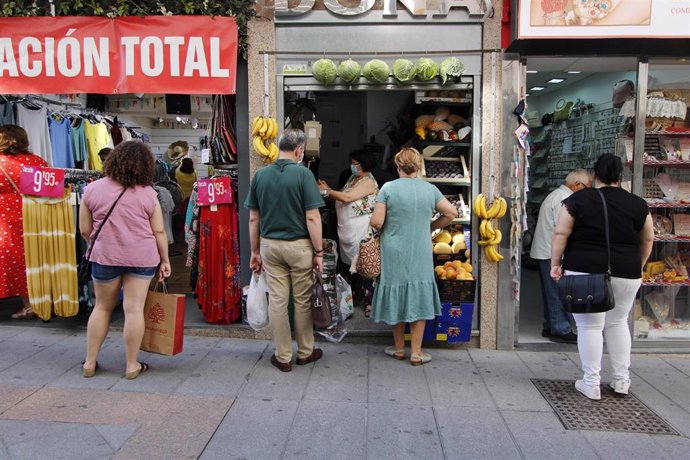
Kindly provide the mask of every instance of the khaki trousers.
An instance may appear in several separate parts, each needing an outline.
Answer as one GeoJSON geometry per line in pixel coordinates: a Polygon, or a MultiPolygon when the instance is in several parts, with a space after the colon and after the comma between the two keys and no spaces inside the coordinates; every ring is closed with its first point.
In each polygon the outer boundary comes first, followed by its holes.
{"type": "Polygon", "coordinates": [[[294,314],[295,336],[298,345],[297,352],[298,358],[306,358],[310,356],[314,347],[313,323],[311,309],[311,299],[313,283],[312,275],[313,269],[313,247],[310,239],[303,239],[290,241],[262,238],[260,248],[261,257],[267,280],[269,295],[269,318],[276,350],[275,356],[280,362],[287,363],[292,361],[292,343],[288,312],[288,307],[291,285],[294,299],[294,314]]]}

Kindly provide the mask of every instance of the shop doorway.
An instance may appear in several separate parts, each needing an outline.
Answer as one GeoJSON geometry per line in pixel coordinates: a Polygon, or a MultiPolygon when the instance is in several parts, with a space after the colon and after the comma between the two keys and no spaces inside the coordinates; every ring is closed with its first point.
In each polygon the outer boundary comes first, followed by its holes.
{"type": "MultiPolygon", "coordinates": [[[[543,248],[544,241],[534,241],[540,209],[550,193],[562,186],[570,171],[581,168],[589,171],[600,154],[609,153],[620,155],[625,162],[632,158],[631,139],[634,104],[624,107],[616,99],[614,88],[621,86],[624,82],[631,82],[633,92],[637,81],[637,58],[584,58],[570,57],[565,58],[527,58],[526,101],[528,105],[526,115],[530,131],[531,154],[529,160],[526,218],[528,226],[523,242],[518,333],[518,343],[533,343],[558,341],[558,337],[551,337],[551,329],[545,321],[543,293],[538,262],[531,254],[543,259],[548,258],[542,251],[532,249],[538,245],[543,248]]],[[[630,190],[633,171],[629,168],[624,171],[623,186],[630,190]]],[[[575,331],[574,324],[569,326],[559,325],[575,331]]],[[[629,99],[635,93],[629,93],[622,101],[629,99]]],[[[547,241],[547,252],[551,244],[547,241]]]]}

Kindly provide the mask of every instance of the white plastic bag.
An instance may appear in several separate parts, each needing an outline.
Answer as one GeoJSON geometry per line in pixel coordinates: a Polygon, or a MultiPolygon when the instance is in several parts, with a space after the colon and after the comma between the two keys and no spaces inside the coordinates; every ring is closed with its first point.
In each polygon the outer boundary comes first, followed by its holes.
{"type": "Polygon", "coordinates": [[[260,274],[254,273],[249,286],[247,298],[247,321],[252,329],[259,331],[269,325],[268,311],[269,299],[267,285],[264,272],[260,274]]]}
{"type": "Polygon", "coordinates": [[[351,287],[347,281],[338,273],[336,279],[337,299],[339,308],[343,320],[345,320],[352,316],[354,311],[353,296],[351,287]]]}

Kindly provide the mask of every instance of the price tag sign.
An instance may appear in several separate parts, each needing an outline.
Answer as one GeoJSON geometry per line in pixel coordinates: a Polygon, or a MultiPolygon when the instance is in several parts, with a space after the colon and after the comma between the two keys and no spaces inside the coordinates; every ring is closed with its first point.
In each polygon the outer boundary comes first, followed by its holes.
{"type": "Polygon", "coordinates": [[[62,197],[64,194],[64,183],[65,171],[61,169],[44,167],[28,166],[23,166],[21,171],[19,188],[21,193],[27,195],[50,197],[62,197]]]}
{"type": "Polygon", "coordinates": [[[197,180],[197,188],[198,194],[197,203],[201,206],[209,206],[223,204],[227,204],[232,202],[230,177],[216,177],[218,178],[202,179],[197,180]]]}

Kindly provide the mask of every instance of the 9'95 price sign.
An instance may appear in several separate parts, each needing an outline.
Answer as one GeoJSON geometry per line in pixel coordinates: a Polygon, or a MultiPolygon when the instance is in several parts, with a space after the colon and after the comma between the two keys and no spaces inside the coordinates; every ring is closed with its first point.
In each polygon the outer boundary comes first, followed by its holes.
{"type": "Polygon", "coordinates": [[[44,167],[28,166],[23,166],[21,171],[19,188],[21,193],[27,195],[50,197],[62,197],[64,194],[64,183],[65,171],[61,169],[44,167]]]}
{"type": "Polygon", "coordinates": [[[222,204],[227,204],[232,202],[230,177],[216,177],[218,178],[202,179],[197,180],[197,190],[198,194],[197,201],[198,205],[203,206],[210,206],[222,204]]]}

